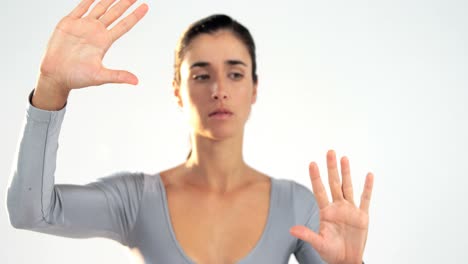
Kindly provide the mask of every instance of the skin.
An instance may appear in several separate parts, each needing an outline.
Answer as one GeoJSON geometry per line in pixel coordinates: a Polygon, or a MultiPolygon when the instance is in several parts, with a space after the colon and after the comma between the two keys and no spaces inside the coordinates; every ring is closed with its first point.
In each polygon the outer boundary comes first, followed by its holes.
{"type": "MultiPolygon", "coordinates": [[[[183,109],[191,125],[192,155],[185,163],[160,173],[167,190],[172,226],[183,249],[192,259],[204,263],[224,263],[235,262],[251,250],[260,236],[266,221],[271,183],[269,177],[253,169],[244,162],[242,152],[244,127],[257,96],[257,84],[252,81],[251,71],[252,63],[244,45],[229,31],[220,31],[214,34],[203,34],[194,39],[190,45],[181,66],[181,84],[174,84],[174,95],[183,109]],[[233,115],[223,120],[210,118],[209,114],[218,107],[229,108],[233,115]],[[186,222],[187,216],[195,217],[205,224],[194,230],[186,222]],[[218,241],[211,248],[199,247],[200,240],[218,241]],[[193,201],[197,202],[198,210],[194,210],[193,201]],[[212,221],[218,219],[229,219],[233,221],[212,221]],[[236,243],[240,238],[246,243],[236,243]]],[[[102,0],[91,8],[94,0],[83,0],[74,10],[59,22],[49,41],[40,69],[40,73],[32,100],[33,106],[46,110],[58,110],[64,107],[71,90],[111,83],[125,83],[135,85],[139,82],[137,77],[128,71],[107,69],[102,64],[103,57],[112,44],[144,17],[148,10],[148,5],[142,4],[111,28],[109,27],[137,0],[123,0],[114,4],[115,0],[102,0]]],[[[361,263],[367,237],[369,218],[368,213],[373,183],[373,174],[368,172],[359,207],[354,203],[349,164],[347,157],[341,158],[341,182],[335,152],[331,149],[327,154],[328,178],[333,201],[328,200],[316,162],[309,163],[309,171],[313,190],[320,209],[320,223],[319,232],[315,233],[304,226],[295,226],[290,228],[290,234],[311,244],[327,263],[361,263]]]]}
{"type": "Polygon", "coordinates": [[[334,150],[327,151],[327,160],[328,178],[333,201],[329,202],[325,189],[321,180],[319,170],[315,162],[311,162],[309,166],[309,172],[313,190],[320,209],[320,223],[319,232],[316,233],[304,226],[295,226],[290,229],[291,234],[311,244],[327,263],[362,263],[362,258],[367,238],[369,221],[369,217],[368,213],[372,190],[374,177],[372,173],[367,173],[364,189],[361,195],[360,205],[358,208],[354,203],[352,182],[351,181],[349,161],[347,157],[341,157],[341,167],[342,181],[340,184],[339,170],[338,172],[336,157],[334,150]]]}
{"type": "Polygon", "coordinates": [[[195,38],[190,44],[181,64],[181,85],[174,84],[174,92],[180,107],[182,107],[191,125],[192,156],[183,166],[187,169],[188,179],[194,183],[216,192],[228,191],[253,180],[249,177],[259,177],[257,173],[244,162],[242,154],[244,127],[250,113],[252,104],[256,102],[257,84],[252,81],[251,71],[252,63],[246,47],[230,31],[220,31],[213,34],[203,34],[195,38]],[[225,120],[218,120],[208,115],[219,107],[227,108],[234,114],[225,120]]]}
{"type": "Polygon", "coordinates": [[[213,34],[203,34],[195,38],[190,44],[181,64],[181,84],[174,83],[174,93],[179,105],[184,111],[191,126],[192,155],[186,162],[172,169],[160,173],[167,192],[172,226],[175,231],[178,242],[190,258],[198,263],[236,263],[250,252],[260,238],[267,221],[271,183],[270,178],[248,166],[243,160],[242,149],[244,127],[250,113],[252,104],[256,102],[257,84],[252,81],[252,62],[246,48],[240,40],[228,31],[220,31],[213,34]],[[228,119],[220,120],[209,116],[210,112],[219,107],[228,108],[233,114],[228,119]],[[186,219],[197,219],[197,228],[194,230],[192,225],[186,219]],[[198,241],[217,241],[209,246],[201,245],[198,241]],[[257,212],[252,216],[253,211],[257,212]]]}
{"type": "Polygon", "coordinates": [[[112,8],[108,9],[116,0],[104,0],[99,2],[87,13],[94,0],[82,0],[75,9],[61,20],[56,27],[50,39],[40,67],[40,72],[32,102],[36,107],[46,110],[58,110],[63,108],[71,90],[92,86],[97,86],[108,83],[126,83],[135,85],[139,82],[135,75],[127,71],[109,69],[103,66],[102,61],[105,54],[112,44],[133,27],[148,12],[148,6],[144,3],[110,29],[109,26],[121,16],[136,0],[119,1],[112,8]]]}

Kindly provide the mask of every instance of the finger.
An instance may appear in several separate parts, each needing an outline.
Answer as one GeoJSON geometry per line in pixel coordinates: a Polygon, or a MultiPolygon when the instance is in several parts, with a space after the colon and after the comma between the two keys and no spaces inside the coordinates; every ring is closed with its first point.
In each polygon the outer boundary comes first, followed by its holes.
{"type": "Polygon", "coordinates": [[[88,10],[94,1],[95,0],[82,0],[68,15],[69,17],[78,18],[82,17],[88,10]]]}
{"type": "Polygon", "coordinates": [[[324,250],[325,242],[323,238],[308,228],[304,226],[294,226],[290,229],[290,233],[294,236],[304,241],[309,243],[319,254],[323,252],[324,250]]]}
{"type": "Polygon", "coordinates": [[[137,1],[135,0],[127,0],[123,1],[120,1],[109,9],[109,11],[104,14],[99,20],[107,27],[109,26],[116,20],[132,5],[137,1]]]}
{"type": "Polygon", "coordinates": [[[104,68],[102,68],[102,69],[97,76],[96,74],[96,80],[99,85],[109,83],[126,83],[135,85],[138,84],[138,78],[133,74],[127,71],[119,70],[112,70],[104,68]]]}
{"type": "Polygon", "coordinates": [[[329,202],[326,191],[321,180],[318,168],[315,162],[311,162],[309,166],[309,172],[313,190],[316,199],[319,207],[321,209],[325,207],[329,204],[329,202]]]}
{"type": "Polygon", "coordinates": [[[363,192],[361,196],[360,209],[367,213],[368,213],[371,197],[373,187],[374,175],[371,173],[367,173],[365,184],[363,192]]]}
{"type": "Polygon", "coordinates": [[[343,157],[341,160],[341,164],[342,184],[342,191],[345,199],[354,205],[353,190],[351,178],[350,173],[350,168],[349,161],[347,157],[343,157]]]}
{"type": "Polygon", "coordinates": [[[91,18],[93,18],[97,19],[103,15],[107,10],[115,1],[116,0],[100,0],[102,1],[98,2],[90,12],[88,16],[91,18]]]}
{"type": "Polygon", "coordinates": [[[144,4],[143,4],[139,6],[139,7],[126,17],[117,23],[110,31],[111,36],[113,40],[114,41],[121,37],[121,36],[127,32],[147,13],[148,9],[148,5],[144,4]]]}
{"type": "Polygon", "coordinates": [[[338,172],[335,153],[332,149],[327,152],[327,161],[328,175],[329,183],[333,200],[333,201],[342,200],[343,198],[343,194],[341,189],[341,185],[338,172]]]}

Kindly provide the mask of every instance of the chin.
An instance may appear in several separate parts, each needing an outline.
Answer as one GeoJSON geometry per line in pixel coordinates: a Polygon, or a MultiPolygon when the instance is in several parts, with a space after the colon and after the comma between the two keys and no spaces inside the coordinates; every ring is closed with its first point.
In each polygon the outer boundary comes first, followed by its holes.
{"type": "Polygon", "coordinates": [[[232,138],[234,138],[236,135],[237,134],[230,131],[210,131],[208,137],[216,141],[220,141],[232,138]]]}
{"type": "Polygon", "coordinates": [[[242,131],[240,130],[227,127],[219,127],[215,128],[209,128],[205,129],[204,133],[202,133],[203,136],[211,139],[216,141],[220,141],[225,140],[231,138],[233,138],[242,134],[242,131]]]}

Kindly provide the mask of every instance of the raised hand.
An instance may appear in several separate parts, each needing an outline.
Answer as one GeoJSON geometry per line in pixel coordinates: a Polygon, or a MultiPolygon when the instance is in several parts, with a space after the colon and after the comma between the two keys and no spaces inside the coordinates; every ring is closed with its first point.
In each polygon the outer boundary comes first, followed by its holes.
{"type": "Polygon", "coordinates": [[[304,226],[295,226],[290,229],[291,234],[310,244],[320,255],[323,260],[330,264],[358,263],[362,263],[362,258],[367,238],[369,219],[368,213],[373,184],[373,174],[368,172],[359,207],[355,205],[353,197],[353,189],[351,181],[349,162],[345,156],[341,160],[341,172],[343,180],[341,185],[337,166],[336,157],[334,151],[330,150],[327,154],[327,162],[329,183],[333,200],[332,204],[329,201],[326,192],[321,180],[318,168],[315,162],[310,163],[309,170],[313,189],[320,211],[320,222],[319,233],[316,233],[304,226]]]}
{"type": "Polygon", "coordinates": [[[147,4],[142,4],[126,17],[119,21],[116,25],[109,29],[110,25],[120,17],[137,0],[121,0],[111,7],[115,0],[103,0],[96,4],[85,17],[94,0],[83,0],[76,8],[59,22],[54,31],[50,40],[40,68],[40,77],[55,87],[66,90],[110,83],[120,83],[137,84],[138,80],[136,76],[128,71],[107,69],[102,64],[103,57],[113,43],[132,28],[146,13],[148,9],[147,4]]]}
{"type": "Polygon", "coordinates": [[[59,110],[65,105],[70,91],[74,89],[111,83],[119,83],[138,84],[137,76],[127,71],[106,69],[102,64],[102,60],[106,52],[115,41],[131,29],[147,12],[148,8],[147,4],[142,4],[126,17],[119,21],[116,25],[109,29],[110,25],[118,19],[137,0],[121,0],[112,6],[116,0],[101,0],[85,16],[94,0],[83,0],[76,8],[59,22],[49,42],[41,64],[39,76],[32,100],[33,106],[46,110],[59,110]]]}

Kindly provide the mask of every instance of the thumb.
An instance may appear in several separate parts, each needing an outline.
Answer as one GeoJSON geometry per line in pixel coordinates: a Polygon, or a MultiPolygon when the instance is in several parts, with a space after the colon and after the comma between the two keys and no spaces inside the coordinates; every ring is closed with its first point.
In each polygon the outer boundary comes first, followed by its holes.
{"type": "Polygon", "coordinates": [[[134,85],[138,84],[138,78],[133,74],[127,71],[121,70],[113,70],[105,68],[102,68],[96,76],[96,80],[99,86],[100,85],[108,83],[126,83],[134,85]]]}
{"type": "Polygon", "coordinates": [[[290,229],[290,233],[294,236],[304,241],[309,243],[315,249],[319,252],[323,252],[322,251],[324,247],[324,242],[322,237],[313,231],[308,228],[304,226],[294,226],[290,229]]]}

